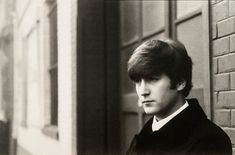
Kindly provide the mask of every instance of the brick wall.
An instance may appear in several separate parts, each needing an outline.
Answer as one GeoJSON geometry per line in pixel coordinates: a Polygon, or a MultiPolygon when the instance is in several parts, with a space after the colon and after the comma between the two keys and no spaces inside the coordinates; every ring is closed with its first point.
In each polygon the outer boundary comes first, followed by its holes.
{"type": "Polygon", "coordinates": [[[215,0],[211,1],[212,29],[212,45],[213,67],[213,80],[214,86],[213,84],[214,96],[214,103],[213,112],[214,116],[213,118],[216,124],[220,125],[227,133],[230,137],[233,145],[233,154],[235,154],[235,93],[235,0],[215,0]]]}

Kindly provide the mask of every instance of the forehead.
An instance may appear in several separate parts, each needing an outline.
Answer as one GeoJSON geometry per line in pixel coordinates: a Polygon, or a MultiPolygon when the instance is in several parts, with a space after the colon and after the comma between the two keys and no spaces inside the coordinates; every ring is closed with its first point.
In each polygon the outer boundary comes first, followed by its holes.
{"type": "Polygon", "coordinates": [[[152,83],[153,82],[166,81],[170,83],[171,81],[170,77],[163,73],[162,74],[150,76],[151,77],[141,77],[138,79],[132,81],[135,83],[140,83],[143,79],[145,82],[149,82],[152,83]]]}
{"type": "Polygon", "coordinates": [[[142,77],[142,79],[147,80],[156,80],[165,78],[170,79],[165,73],[161,73],[161,74],[154,75],[147,77],[142,77]]]}

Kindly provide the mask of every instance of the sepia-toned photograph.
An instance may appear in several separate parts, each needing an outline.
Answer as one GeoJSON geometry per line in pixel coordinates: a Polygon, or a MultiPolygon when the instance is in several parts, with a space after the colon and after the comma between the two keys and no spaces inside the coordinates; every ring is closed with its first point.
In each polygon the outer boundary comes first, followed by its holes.
{"type": "Polygon", "coordinates": [[[0,0],[0,155],[235,155],[235,0],[0,0]]]}

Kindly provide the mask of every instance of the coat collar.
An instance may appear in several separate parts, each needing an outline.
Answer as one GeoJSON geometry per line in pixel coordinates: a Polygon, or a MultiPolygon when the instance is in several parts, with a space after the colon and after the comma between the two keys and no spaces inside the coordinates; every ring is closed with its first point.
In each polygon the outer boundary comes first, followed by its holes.
{"type": "Polygon", "coordinates": [[[161,141],[159,144],[155,144],[158,145],[165,146],[165,145],[169,147],[170,145],[175,146],[186,141],[189,136],[197,125],[204,120],[208,119],[196,99],[188,99],[189,106],[171,120],[160,129],[160,130],[153,132],[152,131],[151,125],[152,125],[153,118],[150,119],[145,125],[137,137],[140,141],[151,143],[151,141],[157,138],[161,141]]]}

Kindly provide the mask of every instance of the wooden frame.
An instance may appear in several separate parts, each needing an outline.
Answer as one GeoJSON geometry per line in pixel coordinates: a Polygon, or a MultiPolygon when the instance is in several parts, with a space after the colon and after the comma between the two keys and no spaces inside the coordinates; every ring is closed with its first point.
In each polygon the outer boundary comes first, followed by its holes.
{"type": "Polygon", "coordinates": [[[78,0],[77,36],[77,150],[78,154],[119,154],[120,148],[120,132],[119,125],[120,121],[119,93],[119,70],[119,33],[118,28],[119,24],[118,17],[119,9],[118,1],[106,0],[94,0],[88,1],[78,0]],[[98,24],[94,24],[95,21],[100,23],[98,24]]]}
{"type": "MultiPolygon", "coordinates": [[[[138,1],[139,7],[138,5],[140,11],[135,15],[139,17],[138,23],[138,34],[136,38],[129,41],[123,43],[121,39],[120,47],[121,57],[122,61],[126,60],[130,54],[128,49],[131,49],[142,42],[152,38],[162,33],[167,37],[177,39],[177,25],[181,24],[186,21],[195,17],[202,16],[202,23],[203,39],[203,45],[201,45],[203,50],[203,54],[205,66],[203,69],[203,74],[204,79],[203,84],[203,89],[199,90],[196,90],[203,94],[203,100],[205,105],[204,109],[209,118],[211,118],[211,86],[211,69],[210,44],[209,35],[210,37],[209,30],[209,2],[203,3],[204,5],[198,9],[190,13],[188,13],[176,19],[177,7],[177,1],[167,0],[169,1],[165,1],[165,25],[157,30],[153,33],[146,36],[143,36],[142,1],[138,1]]],[[[144,123],[144,114],[142,110],[133,104],[137,104],[138,99],[134,90],[135,89],[131,90],[129,84],[128,86],[124,85],[128,82],[123,82],[124,86],[122,86],[130,91],[122,92],[121,90],[121,113],[122,117],[121,120],[123,121],[128,118],[129,115],[134,116],[138,118],[138,122],[133,123],[133,127],[138,123],[138,131],[141,129],[144,123]]],[[[121,123],[123,132],[121,134],[123,137],[131,131],[126,132],[131,125],[127,127],[121,123]]],[[[121,81],[126,79],[123,74],[126,74],[121,72],[121,81]]],[[[120,30],[124,29],[124,24],[120,23],[120,30]]],[[[122,143],[126,143],[126,136],[122,141],[122,143]]],[[[121,8],[123,3],[127,1],[121,1],[121,8]]],[[[121,16],[121,22],[125,18],[121,16]]],[[[126,146],[121,146],[125,149],[126,146]]],[[[125,68],[121,65],[122,69],[125,68]]],[[[132,11],[131,15],[134,14],[132,11]]]]}
{"type": "Polygon", "coordinates": [[[203,36],[203,46],[202,44],[204,62],[205,64],[203,69],[204,77],[203,86],[204,84],[204,90],[203,92],[205,109],[204,109],[208,117],[211,118],[212,116],[211,112],[211,108],[212,104],[211,105],[212,99],[212,88],[211,90],[212,84],[212,67],[211,63],[212,63],[210,43],[210,24],[209,11],[210,13],[209,5],[209,1],[208,1],[204,3],[203,4],[201,8],[194,11],[176,19],[176,1],[171,1],[172,4],[171,5],[173,11],[171,16],[172,22],[172,32],[173,30],[171,37],[175,39],[177,38],[176,30],[176,26],[182,23],[187,20],[191,19],[200,15],[202,16],[202,30],[204,35],[203,36]]]}
{"type": "MultiPolygon", "coordinates": [[[[45,16],[47,20],[45,30],[46,28],[47,36],[47,41],[46,45],[47,49],[45,55],[45,63],[46,61],[45,70],[45,74],[47,78],[45,85],[46,85],[46,90],[49,90],[47,95],[45,95],[45,120],[44,118],[45,123],[43,128],[42,129],[42,133],[49,137],[54,139],[59,140],[58,121],[58,92],[58,44],[58,38],[57,31],[55,32],[56,38],[51,38],[51,27],[50,18],[55,18],[56,22],[57,20],[57,0],[48,0],[50,1],[45,1],[45,2],[47,6],[47,12],[46,16],[45,16]],[[56,89],[52,84],[52,72],[56,72],[57,76],[56,85],[56,89]],[[57,99],[54,100],[56,101],[52,101],[52,97],[54,92],[56,97],[57,95],[57,99]],[[56,12],[56,17],[51,17],[52,13],[56,12]],[[53,47],[51,47],[51,41],[53,41],[54,42],[53,47]],[[52,57],[56,57],[53,61],[55,62],[52,62],[52,57]],[[52,48],[54,49],[53,54],[55,55],[52,55],[52,48]]],[[[57,30],[57,23],[54,23],[56,27],[57,30]]]]}

